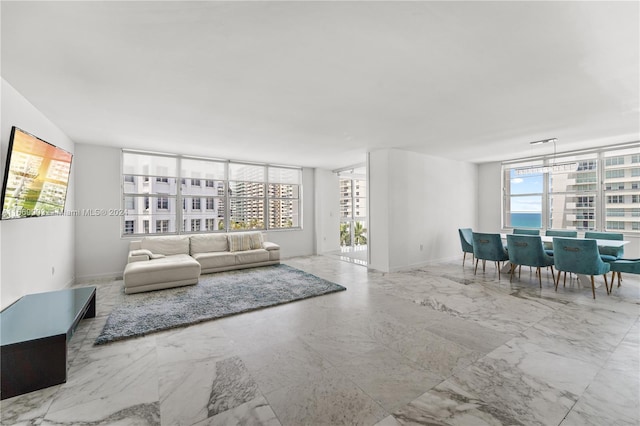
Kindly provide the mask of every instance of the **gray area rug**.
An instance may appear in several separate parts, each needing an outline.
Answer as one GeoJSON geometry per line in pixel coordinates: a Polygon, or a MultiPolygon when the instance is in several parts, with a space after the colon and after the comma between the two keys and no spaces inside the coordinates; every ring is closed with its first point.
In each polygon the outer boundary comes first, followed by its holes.
{"type": "Polygon", "coordinates": [[[198,285],[127,295],[123,295],[123,303],[115,308],[110,314],[102,331],[94,343],[98,345],[209,320],[331,293],[346,290],[344,287],[284,264],[263,267],[201,275],[198,285]]]}

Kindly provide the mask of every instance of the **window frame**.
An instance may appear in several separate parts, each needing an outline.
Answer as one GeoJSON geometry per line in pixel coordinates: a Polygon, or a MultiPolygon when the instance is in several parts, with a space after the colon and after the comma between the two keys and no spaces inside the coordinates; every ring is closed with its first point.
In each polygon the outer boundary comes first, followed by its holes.
{"type": "Polygon", "coordinates": [[[134,206],[141,206],[135,212],[123,215],[121,222],[121,237],[130,237],[156,234],[161,235],[198,233],[233,232],[254,229],[262,231],[286,231],[303,229],[303,169],[300,167],[236,161],[139,151],[123,149],[121,157],[121,204],[130,206],[132,197],[134,206]],[[258,197],[232,197],[229,189],[233,182],[229,170],[231,165],[249,165],[261,168],[264,177],[263,188],[258,197]],[[281,198],[289,204],[293,203],[292,208],[287,209],[295,216],[297,210],[297,224],[294,220],[286,222],[292,226],[271,226],[272,215],[269,207],[271,200],[278,198],[271,197],[268,189],[270,184],[287,185],[296,185],[296,196],[281,198]],[[233,199],[253,200],[263,207],[257,211],[262,227],[233,229],[231,221],[231,207],[233,199]],[[219,170],[214,175],[201,176],[194,169],[182,170],[183,160],[191,160],[191,167],[200,167],[208,162],[212,163],[213,170],[219,170]],[[160,170],[156,157],[175,162],[175,176],[170,172],[174,166],[164,167],[162,175],[155,175],[150,173],[160,170]],[[187,218],[190,226],[193,219],[200,219],[201,229],[203,224],[208,224],[206,228],[210,228],[208,219],[214,220],[214,229],[191,230],[191,226],[187,227],[187,218]],[[139,158],[131,157],[132,165],[137,173],[125,172],[125,156],[129,154],[139,155],[139,158]],[[137,233],[125,233],[125,221],[134,220],[137,233]],[[295,170],[295,174],[274,172],[275,182],[269,179],[269,173],[275,169],[295,170]],[[151,226],[150,220],[154,222],[156,233],[142,228],[144,220],[151,226]],[[297,183],[283,183],[276,180],[294,175],[297,183]],[[155,188],[157,192],[146,192],[142,187],[152,188],[154,184],[164,185],[163,189],[155,188]],[[135,190],[124,188],[136,181],[140,176],[140,183],[135,190]],[[160,229],[157,221],[169,219],[168,227],[163,223],[160,229]],[[194,199],[199,199],[200,208],[195,210],[193,205],[194,199]],[[220,169],[220,163],[224,169],[224,177],[220,169]],[[191,203],[185,203],[187,198],[192,198],[191,203]],[[140,203],[134,200],[140,197],[140,203]],[[216,192],[208,193],[213,188],[216,192]]]}
{"type": "MultiPolygon", "coordinates": [[[[557,155],[548,155],[510,160],[501,163],[502,203],[501,210],[502,229],[511,229],[508,218],[511,187],[507,170],[515,168],[522,164],[538,162],[543,164],[545,183],[549,182],[549,174],[552,170],[552,166],[563,163],[568,157],[593,156],[591,162],[596,164],[596,181],[588,179],[579,179],[579,175],[575,175],[575,180],[571,185],[577,189],[585,189],[572,192],[576,197],[592,197],[595,215],[593,229],[597,231],[608,231],[607,223],[619,222],[607,214],[608,209],[614,209],[619,208],[624,210],[624,215],[619,217],[627,223],[623,230],[612,227],[611,231],[635,234],[640,227],[637,223],[637,218],[633,210],[633,200],[640,200],[639,183],[632,181],[636,176],[640,154],[632,153],[640,148],[640,141],[608,147],[568,152],[557,155]]],[[[552,189],[545,185],[543,192],[541,227],[543,231],[552,227],[556,229],[563,229],[564,221],[562,226],[551,225],[550,221],[552,206],[552,189]]],[[[573,221],[573,225],[566,229],[587,230],[580,227],[580,220],[576,211],[573,221]]],[[[587,160],[579,159],[578,163],[585,165],[587,160]]],[[[569,214],[565,209],[562,214],[569,214]]],[[[621,226],[616,223],[616,227],[621,226]]]]}

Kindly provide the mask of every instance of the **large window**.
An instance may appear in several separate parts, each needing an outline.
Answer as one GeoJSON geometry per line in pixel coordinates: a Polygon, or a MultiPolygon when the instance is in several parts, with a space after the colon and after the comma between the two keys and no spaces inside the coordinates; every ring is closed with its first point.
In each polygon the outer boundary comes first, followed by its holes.
{"type": "Polygon", "coordinates": [[[518,162],[503,163],[504,194],[503,221],[505,227],[526,227],[546,229],[557,229],[634,231],[638,230],[638,218],[634,216],[633,203],[640,198],[637,158],[640,145],[634,144],[607,150],[600,150],[518,162]]]}
{"type": "Polygon", "coordinates": [[[506,187],[508,191],[506,198],[507,202],[505,206],[505,222],[507,227],[530,228],[540,228],[542,224],[543,197],[545,184],[544,180],[545,178],[541,162],[532,162],[530,163],[522,163],[510,168],[505,168],[505,180],[509,183],[506,187]]]}
{"type": "Polygon", "coordinates": [[[256,229],[293,229],[301,227],[302,175],[301,168],[240,163],[227,161],[123,151],[122,160],[122,189],[125,212],[122,223],[122,235],[158,233],[208,232],[256,229]],[[150,227],[148,223],[154,223],[156,227],[150,227]]]}
{"type": "Polygon", "coordinates": [[[259,229],[265,229],[265,183],[266,179],[264,166],[251,164],[231,163],[229,166],[229,184],[230,228],[234,230],[259,229]]]}
{"type": "Polygon", "coordinates": [[[273,229],[282,228],[299,227],[300,225],[301,172],[299,169],[278,168],[270,167],[268,170],[268,207],[269,227],[273,229]]]}
{"type": "Polygon", "coordinates": [[[182,211],[183,223],[191,223],[190,227],[184,226],[183,232],[197,232],[202,231],[200,223],[210,224],[206,231],[226,230],[226,216],[225,202],[226,174],[227,162],[199,159],[183,158],[180,161],[181,178],[184,180],[181,186],[180,196],[186,201],[182,211]],[[215,209],[211,206],[222,206],[222,209],[215,209]],[[202,200],[203,196],[206,200],[204,207],[202,200]],[[206,181],[202,186],[202,179],[206,181]]]}
{"type": "Polygon", "coordinates": [[[605,159],[605,177],[603,181],[605,189],[604,191],[605,207],[607,212],[612,211],[616,216],[615,221],[607,220],[604,229],[614,231],[638,231],[639,227],[640,219],[634,215],[634,201],[636,204],[640,195],[640,190],[638,186],[640,179],[638,172],[637,159],[639,147],[635,146],[636,147],[612,151],[603,152],[605,159]],[[615,162],[608,159],[616,158],[615,162]]]}
{"type": "Polygon", "coordinates": [[[128,152],[123,152],[122,163],[122,183],[124,214],[123,221],[123,234],[173,233],[177,231],[175,214],[177,197],[177,170],[175,157],[157,155],[151,156],[128,152]],[[149,220],[156,225],[149,227],[149,220]]]}
{"type": "Polygon", "coordinates": [[[593,154],[562,157],[563,167],[548,167],[549,193],[549,219],[547,223],[547,228],[560,229],[595,230],[597,217],[596,202],[598,175],[598,163],[593,154]]]}

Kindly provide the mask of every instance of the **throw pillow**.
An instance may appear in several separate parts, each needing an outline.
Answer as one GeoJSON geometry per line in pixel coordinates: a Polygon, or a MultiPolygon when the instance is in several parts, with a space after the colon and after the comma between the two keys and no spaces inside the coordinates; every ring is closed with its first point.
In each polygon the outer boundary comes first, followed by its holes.
{"type": "Polygon", "coordinates": [[[251,233],[250,234],[250,243],[251,249],[262,249],[263,247],[263,238],[262,233],[258,232],[253,232],[251,233]]]}
{"type": "Polygon", "coordinates": [[[233,233],[228,235],[229,245],[229,249],[231,252],[251,250],[251,240],[249,234],[245,233],[233,233]]]}

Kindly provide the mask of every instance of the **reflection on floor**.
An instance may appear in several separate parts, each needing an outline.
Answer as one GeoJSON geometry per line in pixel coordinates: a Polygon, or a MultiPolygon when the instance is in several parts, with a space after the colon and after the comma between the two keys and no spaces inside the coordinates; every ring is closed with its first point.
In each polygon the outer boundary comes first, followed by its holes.
{"type": "Polygon", "coordinates": [[[358,245],[356,246],[341,246],[339,250],[332,252],[328,253],[328,257],[329,256],[340,259],[340,260],[364,266],[368,264],[368,245],[358,245]]]}
{"type": "Polygon", "coordinates": [[[1,402],[2,424],[30,424],[299,425],[401,425],[405,424],[472,425],[639,425],[640,373],[640,278],[628,275],[609,297],[601,285],[593,301],[590,284],[571,279],[555,293],[550,276],[544,271],[542,290],[535,274],[523,269],[521,278],[510,283],[508,277],[499,280],[494,267],[474,275],[472,266],[454,262],[397,273],[379,273],[326,255],[289,259],[285,263],[348,287],[346,291],[97,347],[92,345],[122,289],[122,281],[98,283],[97,318],[84,320],[70,342],[68,382],[1,402]]]}

